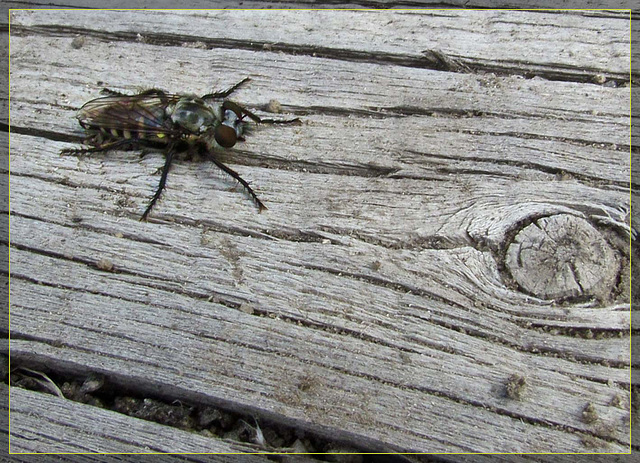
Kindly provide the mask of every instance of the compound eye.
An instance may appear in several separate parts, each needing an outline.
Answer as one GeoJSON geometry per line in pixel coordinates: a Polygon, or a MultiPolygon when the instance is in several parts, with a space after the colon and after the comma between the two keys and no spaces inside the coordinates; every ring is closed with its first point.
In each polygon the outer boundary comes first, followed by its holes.
{"type": "Polygon", "coordinates": [[[217,143],[224,148],[228,148],[232,147],[236,144],[237,138],[236,130],[226,125],[219,125],[215,130],[214,137],[217,143]]]}

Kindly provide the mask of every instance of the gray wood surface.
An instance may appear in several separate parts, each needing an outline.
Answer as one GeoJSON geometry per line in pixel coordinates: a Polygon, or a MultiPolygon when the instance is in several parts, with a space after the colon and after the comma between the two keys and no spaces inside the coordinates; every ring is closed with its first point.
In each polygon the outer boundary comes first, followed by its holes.
{"type": "MultiPolygon", "coordinates": [[[[629,238],[634,232],[629,219],[629,89],[620,85],[628,74],[628,18],[621,14],[502,12],[177,12],[13,11],[11,22],[11,360],[80,376],[96,372],[143,393],[224,406],[369,449],[421,452],[627,452],[629,448],[629,238]],[[250,183],[269,209],[260,215],[234,184],[205,163],[177,163],[170,173],[167,189],[146,224],[138,221],[157,184],[162,155],[119,152],[80,158],[58,154],[82,133],[73,115],[104,86],[129,93],[148,86],[201,94],[233,84],[249,75],[253,81],[232,97],[260,114],[272,98],[282,103],[282,117],[300,116],[302,126],[258,127],[224,159],[250,183]],[[558,297],[525,281],[540,277],[539,270],[508,273],[508,259],[523,254],[510,243],[534,238],[519,232],[531,223],[546,231],[538,249],[567,230],[556,254],[540,261],[558,297]],[[455,73],[439,69],[432,56],[447,56],[460,66],[455,73]],[[597,251],[581,242],[588,226],[599,238],[597,251]],[[527,383],[520,396],[508,393],[519,376],[527,383]],[[589,405],[598,416],[584,415],[589,405]]],[[[13,437],[17,449],[45,450],[54,444],[45,440],[40,448],[13,437]]],[[[168,449],[167,434],[157,433],[148,444],[168,449]]],[[[33,429],[38,424],[17,413],[15,425],[33,429]]],[[[25,411],[23,390],[11,404],[25,411]]],[[[81,447],[82,442],[56,443],[58,449],[81,447]]]]}
{"type": "MultiPolygon", "coordinates": [[[[47,394],[43,394],[18,388],[12,388],[11,395],[13,405],[11,411],[12,424],[11,429],[12,451],[18,453],[41,452],[45,450],[50,453],[68,452],[81,453],[165,453],[169,452],[220,453],[242,453],[255,452],[255,448],[237,443],[207,437],[127,416],[115,412],[85,406],[81,404],[47,394]],[[100,424],[100,432],[96,432],[96,422],[100,424]],[[121,431],[127,429],[126,434],[121,431]]],[[[266,457],[257,455],[243,455],[243,461],[257,463],[269,461],[266,457]]],[[[228,455],[217,461],[236,462],[237,457],[228,455]]],[[[167,461],[179,461],[184,458],[168,457],[167,461]]]]}

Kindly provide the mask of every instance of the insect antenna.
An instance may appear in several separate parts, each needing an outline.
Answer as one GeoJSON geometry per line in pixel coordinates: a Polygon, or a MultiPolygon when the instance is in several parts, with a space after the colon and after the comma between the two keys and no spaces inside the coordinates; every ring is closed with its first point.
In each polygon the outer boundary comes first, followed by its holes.
{"type": "Polygon", "coordinates": [[[166,157],[159,184],[157,189],[150,203],[139,221],[146,221],[148,215],[151,211],[155,203],[159,198],[165,186],[167,177],[175,152],[175,142],[168,147],[166,153],[166,157]]]}
{"type": "Polygon", "coordinates": [[[211,161],[219,168],[239,182],[250,196],[258,208],[259,209],[259,213],[268,208],[259,200],[256,194],[250,186],[245,180],[241,178],[239,174],[232,169],[228,167],[213,156],[211,153],[208,152],[204,155],[211,161]]]}

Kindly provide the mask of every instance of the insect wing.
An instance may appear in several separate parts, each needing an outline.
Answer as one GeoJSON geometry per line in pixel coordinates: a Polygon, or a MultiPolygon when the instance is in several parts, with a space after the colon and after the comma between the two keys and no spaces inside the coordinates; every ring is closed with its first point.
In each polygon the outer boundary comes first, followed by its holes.
{"type": "Polygon", "coordinates": [[[179,135],[179,131],[174,128],[165,111],[167,105],[179,98],[173,95],[165,95],[121,96],[109,96],[92,100],[86,103],[80,110],[78,116],[81,125],[86,128],[94,128],[111,129],[134,132],[141,135],[152,134],[179,135]]]}

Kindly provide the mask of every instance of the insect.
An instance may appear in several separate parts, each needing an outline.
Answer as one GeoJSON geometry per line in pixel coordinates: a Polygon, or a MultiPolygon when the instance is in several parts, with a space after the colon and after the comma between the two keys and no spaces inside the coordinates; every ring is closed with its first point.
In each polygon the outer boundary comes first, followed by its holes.
{"type": "Polygon", "coordinates": [[[177,154],[186,152],[186,159],[192,159],[195,153],[208,159],[224,172],[238,181],[257,206],[259,213],[266,208],[248,183],[236,172],[221,162],[216,155],[215,151],[233,147],[237,141],[242,141],[247,118],[257,123],[282,124],[299,123],[299,119],[282,120],[262,119],[244,107],[225,98],[251,79],[246,78],[228,89],[199,97],[185,94],[170,94],[158,89],[150,89],[134,95],[127,95],[111,90],[105,89],[106,96],[89,101],[80,108],[77,117],[81,126],[87,131],[85,142],[90,148],[63,150],[63,154],[79,154],[103,152],[114,150],[133,150],[147,148],[164,149],[165,161],[157,189],[140,220],[146,220],[165,187],[168,172],[177,154]]]}

